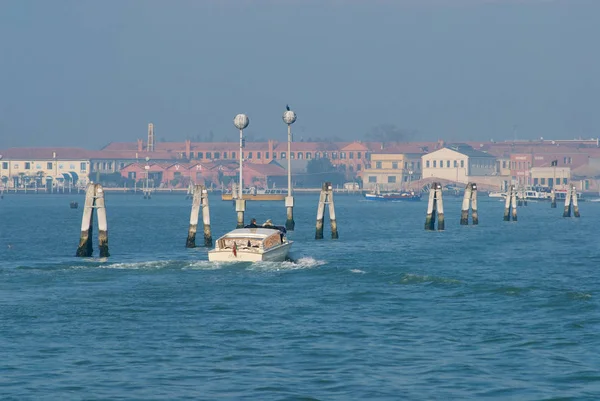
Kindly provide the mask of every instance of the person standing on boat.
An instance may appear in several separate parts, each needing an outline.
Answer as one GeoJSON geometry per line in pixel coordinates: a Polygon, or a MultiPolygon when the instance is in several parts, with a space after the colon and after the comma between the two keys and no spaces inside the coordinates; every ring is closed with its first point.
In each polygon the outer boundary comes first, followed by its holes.
{"type": "Polygon", "coordinates": [[[258,228],[257,224],[256,223],[256,219],[254,218],[252,218],[250,224],[244,227],[245,228],[258,228]]]}

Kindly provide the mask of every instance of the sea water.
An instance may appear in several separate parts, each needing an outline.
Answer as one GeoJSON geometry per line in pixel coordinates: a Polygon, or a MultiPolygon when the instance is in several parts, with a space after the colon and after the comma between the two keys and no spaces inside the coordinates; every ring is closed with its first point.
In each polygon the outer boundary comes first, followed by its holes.
{"type": "MultiPolygon", "coordinates": [[[[80,234],[83,195],[6,195],[0,204],[0,400],[200,400],[481,400],[600,399],[600,256],[599,245],[600,203],[580,203],[581,218],[562,218],[562,204],[555,209],[541,202],[518,208],[518,222],[503,222],[503,201],[482,197],[479,203],[480,225],[459,226],[461,199],[445,198],[446,231],[424,231],[426,201],[402,203],[365,202],[360,196],[335,196],[339,240],[331,240],[327,216],[323,240],[314,240],[318,195],[297,195],[291,261],[279,263],[231,264],[208,263],[206,248],[185,249],[191,202],[182,195],[155,195],[152,199],[107,193],[110,258],[74,258],[80,234]],[[79,200],[80,209],[69,209],[70,200],[79,200]]],[[[213,239],[235,227],[236,215],[232,203],[210,196],[213,239]]],[[[247,202],[246,218],[285,224],[285,208],[282,202],[247,202]]],[[[196,242],[203,245],[201,229],[196,242]]]]}

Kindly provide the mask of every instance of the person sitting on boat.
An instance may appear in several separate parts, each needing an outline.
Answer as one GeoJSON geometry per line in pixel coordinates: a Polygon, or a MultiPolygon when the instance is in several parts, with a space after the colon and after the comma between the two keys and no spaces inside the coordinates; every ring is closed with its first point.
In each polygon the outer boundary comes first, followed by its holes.
{"type": "Polygon", "coordinates": [[[254,218],[252,218],[250,224],[244,227],[245,228],[258,228],[258,225],[256,223],[256,219],[254,218]]]}
{"type": "Polygon", "coordinates": [[[267,219],[265,223],[264,222],[263,227],[274,227],[274,226],[271,219],[267,219]]]}

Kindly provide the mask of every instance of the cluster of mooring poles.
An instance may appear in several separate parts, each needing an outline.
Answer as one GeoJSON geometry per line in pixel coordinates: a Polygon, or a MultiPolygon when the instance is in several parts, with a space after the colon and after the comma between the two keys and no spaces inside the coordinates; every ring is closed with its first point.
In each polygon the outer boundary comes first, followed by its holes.
{"type": "Polygon", "coordinates": [[[207,189],[202,185],[195,185],[192,191],[193,197],[191,214],[190,219],[190,223],[186,245],[187,248],[192,248],[196,247],[196,242],[195,242],[200,209],[202,208],[203,227],[204,235],[204,247],[211,247],[213,243],[212,238],[210,222],[210,216],[208,194],[207,189]]]}
{"type": "Polygon", "coordinates": [[[316,228],[315,239],[323,239],[323,233],[325,206],[329,205],[329,216],[331,227],[331,239],[339,239],[335,214],[332,185],[329,181],[323,184],[320,194],[317,213],[316,228]]]}
{"type": "MultiPolygon", "coordinates": [[[[437,228],[440,232],[445,229],[443,202],[442,193],[442,184],[435,182],[430,186],[429,197],[425,226],[425,230],[435,230],[435,223],[437,217],[438,224],[437,228]]],[[[462,204],[460,225],[469,225],[469,210],[471,210],[472,222],[473,225],[478,225],[479,221],[478,217],[477,198],[477,185],[469,182],[466,186],[462,204]]],[[[506,194],[504,213],[504,221],[517,221],[517,206],[527,206],[526,190],[518,190],[514,185],[510,185],[506,194]]],[[[572,205],[574,217],[580,217],[578,202],[577,192],[574,185],[570,185],[566,195],[563,217],[571,217],[571,207],[572,205]]],[[[553,191],[551,199],[551,207],[555,209],[556,205],[555,195],[553,191]]]]}
{"type": "MultiPolygon", "coordinates": [[[[425,230],[435,230],[435,224],[437,218],[437,230],[442,232],[445,228],[445,222],[443,202],[442,187],[441,183],[435,182],[430,186],[426,219],[425,224],[425,230]]],[[[477,207],[477,185],[474,183],[468,183],[466,186],[462,203],[460,225],[469,225],[469,211],[471,211],[471,219],[473,225],[478,225],[479,221],[477,207]]]]}
{"type": "MultiPolygon", "coordinates": [[[[90,183],[87,188],[82,224],[81,237],[76,256],[81,257],[91,257],[93,252],[91,238],[92,234],[94,209],[97,209],[99,232],[100,257],[108,257],[108,234],[103,190],[101,185],[90,183]]],[[[196,247],[196,236],[200,213],[202,209],[202,215],[205,247],[212,247],[213,243],[210,220],[210,212],[207,187],[200,185],[193,185],[188,190],[188,195],[193,197],[186,247],[191,248],[196,247]]],[[[244,228],[244,215],[246,208],[246,203],[243,197],[243,150],[245,143],[243,131],[249,124],[249,118],[244,114],[238,114],[234,119],[234,126],[239,130],[240,136],[239,184],[235,185],[233,190],[238,190],[238,195],[235,201],[235,208],[237,216],[237,228],[244,228]]],[[[325,205],[328,205],[332,239],[339,238],[338,234],[333,197],[333,188],[330,182],[325,182],[322,187],[318,206],[315,239],[322,239],[325,205]]],[[[294,202],[291,175],[291,160],[290,156],[292,135],[291,126],[296,120],[296,114],[287,107],[282,119],[288,125],[288,193],[285,199],[286,215],[286,230],[293,231],[295,226],[293,215],[294,202]]],[[[148,173],[149,167],[147,164],[146,184],[144,190],[144,199],[150,199],[151,193],[148,183],[148,173]]]]}
{"type": "Polygon", "coordinates": [[[77,257],[90,257],[93,253],[92,239],[93,229],[93,222],[94,208],[97,212],[98,228],[98,237],[100,257],[106,257],[110,256],[108,246],[108,233],[104,194],[102,185],[90,183],[87,187],[86,192],[85,205],[83,214],[80,239],[76,254],[77,257]]]}
{"type": "Polygon", "coordinates": [[[436,216],[438,221],[438,230],[442,231],[445,228],[443,203],[442,192],[442,184],[435,182],[430,186],[429,196],[426,219],[425,224],[425,230],[434,230],[435,226],[436,216]]]}
{"type": "Polygon", "coordinates": [[[577,191],[574,185],[570,185],[567,191],[565,199],[565,204],[564,208],[563,217],[571,217],[571,204],[573,208],[574,217],[579,218],[580,216],[578,205],[577,191]]]}
{"type": "Polygon", "coordinates": [[[477,185],[474,183],[468,183],[466,187],[462,203],[461,218],[460,225],[468,225],[469,218],[469,209],[471,209],[472,221],[472,225],[478,225],[477,198],[477,185]]]}

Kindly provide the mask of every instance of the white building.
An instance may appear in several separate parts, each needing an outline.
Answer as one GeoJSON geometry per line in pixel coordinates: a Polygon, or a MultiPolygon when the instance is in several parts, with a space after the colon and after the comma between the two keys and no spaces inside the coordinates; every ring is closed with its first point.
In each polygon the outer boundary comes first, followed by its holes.
{"type": "Polygon", "coordinates": [[[496,157],[490,154],[476,150],[469,146],[464,144],[453,144],[433,152],[423,155],[422,160],[423,178],[438,178],[463,183],[467,183],[477,177],[492,176],[497,176],[496,157]]]}

